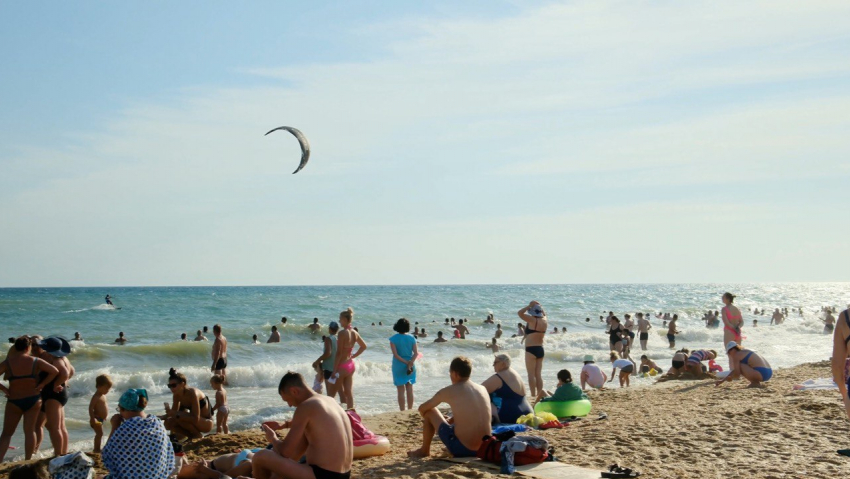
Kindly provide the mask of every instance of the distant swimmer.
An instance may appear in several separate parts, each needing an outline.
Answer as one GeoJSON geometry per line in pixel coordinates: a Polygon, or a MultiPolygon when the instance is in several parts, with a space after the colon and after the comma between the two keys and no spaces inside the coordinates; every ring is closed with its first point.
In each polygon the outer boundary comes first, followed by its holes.
{"type": "Polygon", "coordinates": [[[195,341],[208,341],[208,340],[203,334],[201,330],[198,330],[197,333],[196,337],[192,340],[195,341]]]}
{"type": "Polygon", "coordinates": [[[484,324],[493,324],[495,323],[493,314],[488,314],[486,320],[485,318],[484,324]]]}
{"type": "Polygon", "coordinates": [[[183,341],[188,341],[186,333],[181,333],[180,340],[183,341]]]}
{"type": "Polygon", "coordinates": [[[271,334],[267,342],[268,343],[277,343],[281,341],[281,337],[276,326],[272,326],[271,330],[271,334]]]}
{"type": "Polygon", "coordinates": [[[500,339],[503,333],[503,331],[501,327],[501,324],[497,324],[496,329],[494,336],[496,339],[500,339]]]}
{"type": "Polygon", "coordinates": [[[459,334],[459,339],[466,339],[466,335],[470,333],[469,329],[468,328],[464,323],[464,319],[459,319],[458,324],[454,327],[459,334]]]}
{"type": "Polygon", "coordinates": [[[823,334],[830,334],[833,332],[835,325],[835,318],[831,312],[827,312],[825,318],[826,319],[821,321],[824,322],[824,327],[823,334]]]}
{"type": "Polygon", "coordinates": [[[500,348],[497,342],[497,341],[496,337],[492,338],[491,343],[485,343],[485,348],[486,346],[489,350],[490,348],[494,354],[499,352],[500,348]]]}
{"type": "Polygon", "coordinates": [[[105,301],[107,305],[114,306],[113,302],[111,301],[111,297],[108,293],[105,297],[105,301]]]}
{"type": "Polygon", "coordinates": [[[83,341],[83,339],[80,333],[79,332],[75,332],[74,339],[72,340],[77,341],[83,341]]]}
{"type": "Polygon", "coordinates": [[[428,336],[426,332],[425,328],[422,328],[418,336],[420,338],[424,338],[428,337],[428,336]]]}
{"type": "Polygon", "coordinates": [[[259,340],[258,342],[258,337],[255,333],[252,338],[252,344],[260,344],[259,340]]]}
{"type": "Polygon", "coordinates": [[[443,337],[443,333],[442,331],[438,331],[437,336],[433,342],[436,343],[443,343],[448,341],[443,337]]]}
{"type": "Polygon", "coordinates": [[[119,332],[119,336],[114,342],[122,345],[128,341],[128,339],[124,336],[124,332],[119,332]]]}
{"type": "Polygon", "coordinates": [[[314,318],[312,324],[308,325],[308,329],[310,330],[311,334],[316,334],[321,331],[322,327],[319,323],[319,319],[318,318],[314,318]]]}
{"type": "Polygon", "coordinates": [[[285,316],[281,318],[281,323],[284,327],[287,323],[287,316],[286,318],[285,316]]]}
{"type": "Polygon", "coordinates": [[[772,315],[770,324],[773,325],[779,325],[783,323],[784,319],[784,315],[779,309],[777,307],[772,315]]]}

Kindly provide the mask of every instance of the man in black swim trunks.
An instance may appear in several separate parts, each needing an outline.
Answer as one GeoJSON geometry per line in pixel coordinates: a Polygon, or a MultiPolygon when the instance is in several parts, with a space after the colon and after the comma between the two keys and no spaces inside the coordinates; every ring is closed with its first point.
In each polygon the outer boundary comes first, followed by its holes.
{"type": "Polygon", "coordinates": [[[333,398],[316,393],[309,388],[300,374],[289,371],[282,379],[279,385],[279,394],[288,405],[296,407],[292,420],[284,424],[290,430],[283,440],[279,440],[275,432],[267,425],[262,425],[267,439],[272,445],[272,449],[261,451],[255,454],[252,460],[254,478],[263,479],[278,477],[285,479],[295,478],[336,479],[349,479],[353,457],[353,438],[350,421],[347,414],[333,398]],[[306,457],[306,464],[298,463],[301,457],[306,457]]]}
{"type": "Polygon", "coordinates": [[[216,374],[221,376],[226,383],[227,351],[227,339],[222,333],[221,327],[219,324],[215,324],[213,328],[213,332],[216,339],[215,340],[212,346],[212,365],[211,370],[216,374]]]}

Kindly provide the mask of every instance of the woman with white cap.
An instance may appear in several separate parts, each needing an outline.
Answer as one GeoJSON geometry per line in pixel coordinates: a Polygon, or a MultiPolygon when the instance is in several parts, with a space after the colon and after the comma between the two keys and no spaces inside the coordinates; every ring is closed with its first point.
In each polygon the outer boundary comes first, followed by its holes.
{"type": "Polygon", "coordinates": [[[114,428],[102,452],[103,465],[110,473],[108,477],[125,478],[166,479],[174,468],[175,461],[174,451],[165,428],[160,420],[156,416],[143,413],[149,399],[145,389],[128,389],[119,399],[118,411],[120,416],[120,425],[113,424],[114,428]]]}
{"type": "Polygon", "coordinates": [[[546,332],[548,329],[548,320],[545,312],[541,306],[537,301],[531,301],[529,305],[518,311],[518,316],[527,323],[524,329],[525,347],[525,359],[530,393],[532,397],[536,397],[543,388],[542,370],[543,366],[544,352],[543,344],[546,332]]]}
{"type": "Polygon", "coordinates": [[[768,361],[753,351],[742,348],[737,342],[732,341],[727,344],[726,348],[730,366],[730,372],[727,377],[716,382],[717,386],[726,381],[731,381],[742,376],[751,382],[748,387],[759,387],[761,383],[769,380],[772,376],[773,372],[771,367],[768,361]]]}
{"type": "Polygon", "coordinates": [[[583,359],[584,366],[583,367],[580,374],[581,389],[584,390],[586,386],[596,389],[603,389],[604,386],[608,379],[606,374],[602,370],[595,362],[593,355],[585,355],[583,359]]]}
{"type": "MultiPolygon", "coordinates": [[[[75,375],[75,370],[66,356],[72,351],[69,342],[60,337],[49,337],[34,344],[33,352],[58,370],[57,376],[41,390],[42,404],[41,408],[42,413],[39,417],[39,428],[46,424],[55,455],[59,456],[68,454],[69,436],[66,426],[64,406],[68,403],[69,394],[68,381],[75,375]]],[[[42,372],[39,377],[44,380],[46,373],[42,372]]]]}

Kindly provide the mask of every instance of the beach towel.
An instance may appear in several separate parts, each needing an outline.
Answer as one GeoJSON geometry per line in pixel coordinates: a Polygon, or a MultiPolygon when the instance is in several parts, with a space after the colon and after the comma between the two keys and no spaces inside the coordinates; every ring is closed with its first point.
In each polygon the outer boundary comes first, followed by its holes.
{"type": "Polygon", "coordinates": [[[498,435],[504,432],[508,431],[512,431],[517,433],[525,432],[531,428],[521,424],[497,424],[492,427],[492,435],[498,435]]]}
{"type": "Polygon", "coordinates": [[[83,452],[77,452],[75,453],[57,457],[49,461],[48,470],[51,475],[52,479],[93,479],[93,469],[94,461],[83,452]]]}
{"type": "Polygon", "coordinates": [[[817,379],[813,379],[807,380],[800,384],[794,385],[792,389],[795,390],[834,390],[839,388],[831,378],[819,378],[817,379]]]}
{"type": "Polygon", "coordinates": [[[544,438],[537,436],[515,436],[502,443],[500,447],[501,463],[501,473],[511,475],[515,472],[515,460],[517,465],[525,465],[545,461],[549,456],[548,452],[549,448],[548,441],[544,438]]]}
{"type": "Polygon", "coordinates": [[[499,436],[505,441],[500,440],[495,436],[491,436],[485,437],[475,456],[485,461],[499,465],[503,464],[503,444],[512,441],[512,445],[508,446],[510,454],[511,466],[532,464],[542,462],[548,457],[548,442],[543,438],[536,436],[511,436],[512,433],[509,432],[499,436]],[[532,445],[532,447],[521,447],[515,444],[521,442],[527,445],[532,445]],[[533,445],[539,445],[544,447],[541,450],[533,445]]]}
{"type": "MultiPolygon", "coordinates": [[[[539,479],[599,479],[600,475],[600,471],[554,461],[544,461],[544,462],[522,466],[517,466],[515,474],[521,476],[539,479]]],[[[495,472],[499,470],[501,466],[481,460],[477,458],[463,458],[445,457],[438,459],[446,462],[466,465],[495,472]]]]}

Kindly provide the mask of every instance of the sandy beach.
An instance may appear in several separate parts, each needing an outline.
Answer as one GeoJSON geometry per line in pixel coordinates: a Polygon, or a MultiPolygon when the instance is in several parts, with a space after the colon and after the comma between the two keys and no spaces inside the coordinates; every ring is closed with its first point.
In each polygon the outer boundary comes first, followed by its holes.
{"type": "MultiPolygon", "coordinates": [[[[715,388],[712,381],[674,381],[643,388],[613,389],[592,393],[593,407],[591,415],[561,430],[537,431],[554,445],[559,461],[602,471],[613,462],[640,471],[648,478],[834,478],[846,475],[850,468],[850,459],[836,455],[835,450],[849,446],[850,440],[844,440],[848,426],[836,391],[793,391],[793,385],[812,378],[829,377],[829,364],[824,361],[780,370],[764,389],[746,389],[743,381],[715,388]],[[600,412],[608,413],[608,420],[596,420],[600,412]]],[[[432,458],[425,460],[408,460],[406,451],[417,446],[422,437],[419,417],[413,412],[393,412],[365,418],[367,425],[375,432],[389,437],[393,445],[392,451],[384,456],[355,461],[353,476],[373,478],[394,477],[484,478],[496,475],[491,471],[468,465],[454,464],[439,460],[446,453],[437,441],[432,448],[432,458]]],[[[211,436],[187,445],[185,449],[189,458],[210,458],[246,447],[262,447],[266,444],[260,431],[245,431],[225,436],[211,436]]],[[[16,464],[6,463],[0,466],[0,473],[7,473],[16,464]]]]}

